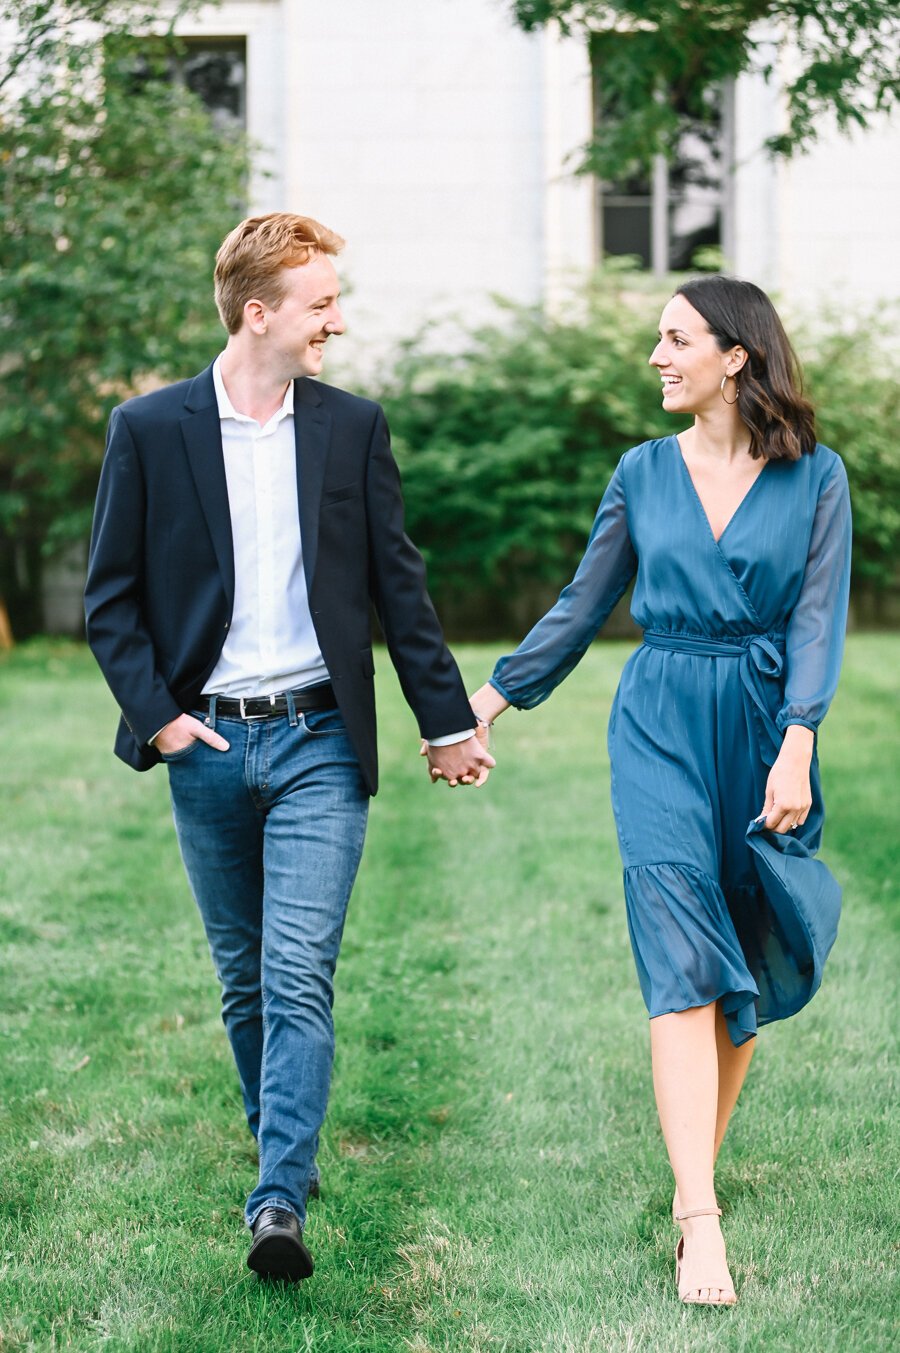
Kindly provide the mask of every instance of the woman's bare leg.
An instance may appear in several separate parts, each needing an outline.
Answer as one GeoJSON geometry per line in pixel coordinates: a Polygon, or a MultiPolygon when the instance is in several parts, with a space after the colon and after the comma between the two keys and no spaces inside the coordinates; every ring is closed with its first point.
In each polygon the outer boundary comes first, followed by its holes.
{"type": "MultiPolygon", "coordinates": [[[[756,1045],[756,1038],[751,1038],[739,1047],[735,1047],[728,1033],[725,1017],[720,1003],[716,1004],[715,1028],[718,1069],[718,1091],[713,1162],[716,1161],[727,1130],[731,1115],[739,1097],[756,1045]]],[[[677,1187],[673,1203],[673,1215],[681,1209],[677,1187]]]]}
{"type": "MultiPolygon", "coordinates": [[[[719,1061],[715,1004],[652,1018],[650,1022],[654,1090],[665,1142],[675,1177],[682,1212],[716,1206],[713,1174],[719,1097],[719,1061]]],[[[684,1246],[680,1292],[695,1301],[716,1302],[733,1299],[734,1288],[728,1268],[718,1216],[710,1215],[686,1219],[682,1224],[684,1246]]]]}
{"type": "Polygon", "coordinates": [[[717,1157],[726,1133],[730,1118],[739,1096],[756,1046],[755,1037],[748,1040],[739,1047],[735,1047],[728,1033],[725,1018],[720,1003],[716,1005],[716,1038],[718,1069],[718,1094],[715,1151],[717,1157]]]}

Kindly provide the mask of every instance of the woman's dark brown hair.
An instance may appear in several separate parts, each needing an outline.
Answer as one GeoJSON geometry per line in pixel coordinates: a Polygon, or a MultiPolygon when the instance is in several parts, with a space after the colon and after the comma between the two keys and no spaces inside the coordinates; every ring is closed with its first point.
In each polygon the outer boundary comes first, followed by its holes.
{"type": "Polygon", "coordinates": [[[768,296],[755,284],[727,276],[713,275],[689,280],[676,290],[700,313],[723,352],[739,344],[749,355],[738,376],[738,411],[751,433],[750,453],[754,458],[795,460],[814,450],[816,442],[814,408],[802,394],[799,365],[780,320],[768,296]]]}

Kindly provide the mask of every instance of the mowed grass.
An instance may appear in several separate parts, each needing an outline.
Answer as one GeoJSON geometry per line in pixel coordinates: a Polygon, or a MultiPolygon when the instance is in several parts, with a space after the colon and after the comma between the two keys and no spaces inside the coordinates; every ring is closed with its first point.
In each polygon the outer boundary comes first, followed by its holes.
{"type": "MultiPolygon", "coordinates": [[[[878,1350],[896,1347],[898,1253],[896,1107],[898,637],[854,636],[840,691],[820,741],[829,814],[825,856],[845,887],[845,915],[821,993],[798,1018],[765,1030],[720,1163],[719,1186],[740,1306],[728,1312],[681,1308],[673,1291],[671,1182],[653,1105],[646,1019],[629,950],[608,787],[604,723],[628,645],[598,644],[551,702],[530,714],[509,713],[497,728],[498,770],[482,792],[428,787],[414,729],[385,655],[378,660],[383,775],[338,971],[338,1057],[322,1150],[323,1200],[312,1205],[307,1235],[318,1271],[298,1289],[260,1285],[246,1267],[242,1204],[256,1177],[208,953],[173,840],[164,771],[137,777],[110,754],[116,712],[87,651],[63,644],[24,646],[0,667],[0,1352],[60,1349],[148,1353],[297,1353],[301,1350],[529,1351],[878,1350]]],[[[458,652],[468,681],[480,685],[499,650],[471,646],[458,652]]]]}

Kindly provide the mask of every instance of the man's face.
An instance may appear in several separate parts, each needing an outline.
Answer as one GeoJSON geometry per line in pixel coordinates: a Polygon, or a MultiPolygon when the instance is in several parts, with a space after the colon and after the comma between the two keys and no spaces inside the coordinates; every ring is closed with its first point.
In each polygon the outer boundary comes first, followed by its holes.
{"type": "Polygon", "coordinates": [[[307,264],[283,269],[286,286],[285,298],[276,310],[266,308],[266,330],[268,337],[268,350],[281,378],[286,380],[304,376],[317,376],[322,369],[324,345],[330,335],[343,333],[345,325],[338,303],[340,288],[335,268],[327,255],[317,254],[307,264]]]}

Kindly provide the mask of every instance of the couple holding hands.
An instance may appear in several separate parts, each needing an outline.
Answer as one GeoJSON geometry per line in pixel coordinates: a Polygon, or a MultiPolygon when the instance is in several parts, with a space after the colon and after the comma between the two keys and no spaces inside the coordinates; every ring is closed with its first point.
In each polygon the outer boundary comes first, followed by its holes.
{"type": "Polygon", "coordinates": [[[510,706],[535,707],[571,672],[633,580],[632,613],[644,636],[624,670],[608,724],[613,806],[622,856],[629,932],[650,1023],[654,1092],[675,1182],[677,1295],[687,1304],[735,1303],[713,1180],[715,1162],[762,1024],[797,1012],[816,991],[836,929],[841,893],[816,854],[823,820],[815,735],[837,685],[849,593],[850,513],[846,474],[838,455],[815,441],[813,409],[800,393],[794,356],[771,301],[752,283],[712,275],[684,283],[665,307],[650,362],[661,377],[663,407],[680,418],[682,431],[627,450],[603,495],[579,569],[554,606],[469,699],[426,590],[424,563],[405,533],[399,478],[380,406],[317,381],[327,341],[344,330],[334,258],[344,241],[313,219],[280,212],[243,221],[225,239],[215,261],[215,299],[228,336],[224,350],[200,376],[128,401],[112,412],[95,513],[86,593],[87,637],[122,713],[115,751],[137,771],[167,762],[177,839],[210,945],[250,1130],[259,1142],[259,1182],[246,1203],[250,1267],[263,1276],[298,1281],[314,1271],[303,1232],[333,1062],[333,976],[377,774],[370,608],[374,604],[403,692],[417,719],[431,779],[480,786],[495,764],[487,746],[489,726],[510,706]]]}

